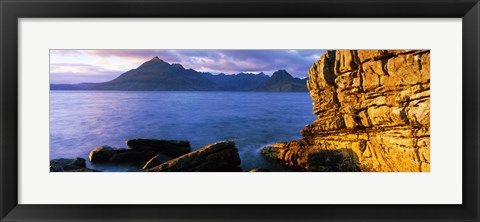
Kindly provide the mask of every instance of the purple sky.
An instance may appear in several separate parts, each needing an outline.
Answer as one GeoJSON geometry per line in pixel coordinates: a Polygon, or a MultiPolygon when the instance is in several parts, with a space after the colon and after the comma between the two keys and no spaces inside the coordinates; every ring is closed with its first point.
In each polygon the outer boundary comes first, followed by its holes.
{"type": "Polygon", "coordinates": [[[50,50],[50,82],[55,84],[62,83],[103,82],[111,80],[117,77],[121,74],[138,66],[156,56],[168,63],[177,63],[182,64],[186,69],[190,68],[204,72],[233,74],[243,72],[247,72],[272,74],[275,70],[284,69],[294,76],[303,78],[308,76],[308,68],[326,51],[322,50],[50,50]]]}

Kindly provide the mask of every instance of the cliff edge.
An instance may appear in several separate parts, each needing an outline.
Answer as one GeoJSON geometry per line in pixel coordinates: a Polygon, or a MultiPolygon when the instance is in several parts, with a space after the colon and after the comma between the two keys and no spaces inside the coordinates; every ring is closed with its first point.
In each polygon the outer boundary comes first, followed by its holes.
{"type": "Polygon", "coordinates": [[[307,86],[313,101],[313,113],[319,116],[313,123],[302,129],[303,138],[296,141],[278,143],[262,149],[262,153],[268,157],[281,160],[288,165],[307,171],[366,171],[399,172],[430,172],[430,50],[337,50],[327,52],[310,67],[307,86]]]}

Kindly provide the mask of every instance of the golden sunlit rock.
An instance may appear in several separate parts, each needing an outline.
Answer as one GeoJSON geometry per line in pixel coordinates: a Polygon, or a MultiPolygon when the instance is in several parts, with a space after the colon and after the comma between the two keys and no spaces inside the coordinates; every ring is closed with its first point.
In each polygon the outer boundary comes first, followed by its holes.
{"type": "Polygon", "coordinates": [[[265,156],[283,161],[288,165],[307,171],[371,171],[394,172],[430,172],[430,50],[339,50],[329,51],[310,67],[307,86],[313,101],[313,112],[318,116],[316,120],[302,130],[304,138],[294,141],[275,144],[264,148],[262,152],[265,156]]]}

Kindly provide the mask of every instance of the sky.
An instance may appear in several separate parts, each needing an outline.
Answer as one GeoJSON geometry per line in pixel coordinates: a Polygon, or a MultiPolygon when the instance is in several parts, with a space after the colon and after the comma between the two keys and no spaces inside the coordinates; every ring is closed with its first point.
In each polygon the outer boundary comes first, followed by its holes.
{"type": "Polygon", "coordinates": [[[285,69],[292,75],[296,77],[303,78],[307,77],[309,67],[325,53],[325,50],[50,50],[50,82],[54,84],[71,84],[87,82],[93,83],[109,81],[128,71],[137,67],[156,56],[168,63],[175,63],[182,64],[186,69],[191,68],[197,71],[202,72],[233,74],[244,72],[256,73],[263,72],[269,75],[280,69],[285,69]]]}

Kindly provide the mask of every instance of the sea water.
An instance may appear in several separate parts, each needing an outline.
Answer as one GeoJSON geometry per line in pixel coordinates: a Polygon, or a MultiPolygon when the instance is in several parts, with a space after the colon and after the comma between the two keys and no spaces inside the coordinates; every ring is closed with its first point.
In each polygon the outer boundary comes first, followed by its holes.
{"type": "Polygon", "coordinates": [[[133,171],[138,170],[138,166],[123,164],[93,164],[88,161],[88,154],[95,146],[106,145],[119,148],[126,148],[125,141],[134,138],[147,138],[191,141],[192,151],[214,142],[225,140],[234,140],[239,151],[241,162],[241,166],[245,171],[260,167],[275,170],[286,170],[280,163],[267,159],[260,153],[261,148],[274,143],[299,139],[302,137],[300,130],[316,118],[312,113],[312,100],[307,92],[177,92],[155,91],[50,91],[50,159],[82,157],[86,159],[88,167],[104,171],[133,171]]]}

